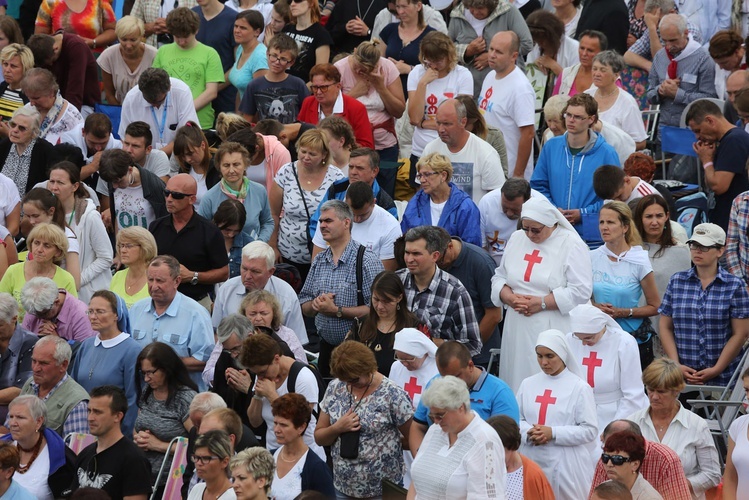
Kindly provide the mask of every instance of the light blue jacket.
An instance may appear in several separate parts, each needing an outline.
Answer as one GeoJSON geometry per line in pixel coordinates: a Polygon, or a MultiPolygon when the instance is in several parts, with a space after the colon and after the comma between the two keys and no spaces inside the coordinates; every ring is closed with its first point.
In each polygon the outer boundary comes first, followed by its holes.
{"type": "MultiPolygon", "coordinates": [[[[251,240],[260,240],[268,243],[274,228],[274,224],[269,205],[266,188],[255,181],[250,181],[247,195],[244,201],[247,217],[243,232],[250,236],[251,240]]],[[[222,202],[228,199],[227,195],[221,191],[220,181],[205,193],[201,200],[198,213],[210,221],[222,202]]]]}

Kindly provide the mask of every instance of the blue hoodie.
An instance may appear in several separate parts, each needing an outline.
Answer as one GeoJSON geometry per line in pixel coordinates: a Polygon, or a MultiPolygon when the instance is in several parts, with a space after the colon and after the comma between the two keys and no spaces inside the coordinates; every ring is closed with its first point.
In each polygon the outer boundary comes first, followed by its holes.
{"type": "Polygon", "coordinates": [[[452,236],[458,236],[464,241],[478,246],[482,246],[482,236],[480,230],[480,214],[477,206],[468,195],[454,184],[450,182],[451,191],[438,223],[436,224],[431,220],[430,196],[419,189],[406,206],[401,223],[401,228],[404,234],[410,228],[423,225],[435,225],[442,227],[452,236]]]}
{"type": "MultiPolygon", "coordinates": [[[[619,157],[613,147],[608,144],[602,136],[590,130],[590,138],[583,150],[573,156],[567,143],[567,134],[549,139],[542,149],[531,179],[531,187],[542,193],[555,206],[562,209],[580,209],[581,214],[598,212],[604,201],[596,195],[593,186],[593,174],[597,168],[603,165],[620,165],[619,157]]],[[[582,222],[575,225],[577,232],[582,233],[582,222]]]]}

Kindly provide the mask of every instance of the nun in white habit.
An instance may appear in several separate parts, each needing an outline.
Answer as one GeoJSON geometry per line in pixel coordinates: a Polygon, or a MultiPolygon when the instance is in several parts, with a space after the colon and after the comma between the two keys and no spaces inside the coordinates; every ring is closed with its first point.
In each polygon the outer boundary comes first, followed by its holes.
{"type": "Polygon", "coordinates": [[[542,469],[550,483],[558,500],[577,500],[587,498],[593,477],[591,458],[598,433],[595,403],[592,388],[583,380],[580,366],[571,353],[564,333],[558,330],[547,330],[540,333],[535,347],[537,363],[543,371],[523,380],[517,393],[520,415],[521,446],[520,453],[535,461],[542,469]]]}
{"type": "Polygon", "coordinates": [[[592,269],[589,259],[585,258],[589,250],[574,228],[545,197],[533,197],[523,204],[521,215],[522,228],[511,235],[506,246],[503,259],[493,275],[491,298],[496,307],[506,307],[499,375],[515,392],[523,379],[540,371],[533,352],[539,332],[553,328],[569,331],[569,313],[575,306],[588,302],[592,294],[592,269]]]}
{"type": "MultiPolygon", "coordinates": [[[[394,340],[394,350],[396,359],[393,364],[388,378],[398,386],[406,391],[412,401],[414,409],[418,406],[421,396],[430,380],[439,374],[435,358],[437,347],[432,340],[416,328],[406,328],[396,333],[394,340]]],[[[409,487],[411,481],[410,474],[410,468],[413,461],[413,456],[410,451],[404,449],[404,459],[407,469],[403,479],[405,488],[409,487]]]]}
{"type": "Polygon", "coordinates": [[[599,428],[603,429],[612,421],[626,418],[630,415],[648,406],[648,400],[645,394],[637,344],[633,337],[624,331],[614,319],[590,303],[578,306],[570,312],[571,324],[571,332],[567,334],[567,340],[574,358],[581,365],[584,380],[593,388],[595,398],[599,428]]]}

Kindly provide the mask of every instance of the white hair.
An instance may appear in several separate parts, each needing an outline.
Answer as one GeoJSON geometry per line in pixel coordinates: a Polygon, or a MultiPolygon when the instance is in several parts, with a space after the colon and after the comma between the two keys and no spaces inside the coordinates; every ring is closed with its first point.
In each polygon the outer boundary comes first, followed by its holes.
{"type": "Polygon", "coordinates": [[[464,381],[454,376],[444,376],[433,381],[423,394],[421,399],[428,408],[455,409],[465,406],[466,410],[470,410],[470,394],[467,386],[464,381]]]}
{"type": "Polygon", "coordinates": [[[258,259],[265,259],[267,267],[267,270],[273,268],[275,264],[275,253],[272,247],[263,241],[254,241],[244,246],[242,250],[242,258],[247,260],[258,259]]]}

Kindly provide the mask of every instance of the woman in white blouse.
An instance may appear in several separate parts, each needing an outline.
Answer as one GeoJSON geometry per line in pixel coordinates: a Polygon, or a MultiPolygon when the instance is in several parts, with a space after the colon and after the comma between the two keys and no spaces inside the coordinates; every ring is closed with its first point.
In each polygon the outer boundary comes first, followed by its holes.
{"type": "Polygon", "coordinates": [[[617,85],[620,73],[625,67],[624,58],[613,50],[607,50],[597,54],[593,59],[592,71],[593,85],[586,92],[594,97],[598,104],[599,119],[617,127],[624,131],[635,141],[636,149],[640,150],[645,148],[647,135],[642,118],[642,113],[635,98],[617,85]]]}
{"type": "Polygon", "coordinates": [[[427,432],[412,465],[411,472],[412,481],[407,498],[450,499],[470,499],[505,498],[506,471],[503,445],[496,431],[471,409],[469,392],[465,382],[451,375],[435,379],[422,396],[422,400],[429,409],[429,415],[433,423],[427,432]]]}
{"type": "Polygon", "coordinates": [[[685,386],[683,375],[678,365],[672,359],[660,358],[651,363],[643,372],[643,380],[650,402],[649,407],[630,415],[628,419],[638,424],[642,430],[642,435],[646,440],[666,445],[679,456],[692,492],[692,499],[705,499],[705,491],[718,485],[721,479],[717,450],[707,425],[702,418],[683,407],[678,399],[678,395],[685,386]]]}

